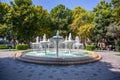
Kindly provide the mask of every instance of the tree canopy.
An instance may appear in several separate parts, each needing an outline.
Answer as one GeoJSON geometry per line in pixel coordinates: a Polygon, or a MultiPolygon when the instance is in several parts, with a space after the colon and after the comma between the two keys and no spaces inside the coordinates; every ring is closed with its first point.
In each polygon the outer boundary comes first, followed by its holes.
{"type": "Polygon", "coordinates": [[[6,21],[6,17],[5,19],[7,13],[9,12],[10,8],[10,6],[8,4],[0,2],[0,36],[4,36],[8,33],[6,32],[10,29],[7,27],[6,21]]]}
{"type": "Polygon", "coordinates": [[[48,38],[54,35],[57,30],[59,30],[61,35],[65,37],[69,33],[71,32],[73,36],[73,39],[75,36],[79,36],[82,40],[87,40],[88,38],[94,42],[98,42],[103,40],[101,39],[111,38],[111,37],[119,39],[120,37],[115,37],[118,36],[119,36],[120,18],[120,1],[118,0],[113,0],[109,3],[104,0],[101,0],[93,10],[94,11],[88,11],[80,6],[75,7],[73,10],[71,10],[64,5],[62,4],[60,4],[55,7],[49,12],[46,10],[42,8],[43,7],[39,5],[37,6],[32,4],[32,0],[15,0],[11,2],[9,4],[1,2],[0,3],[0,36],[6,36],[11,39],[16,39],[20,42],[30,43],[29,42],[34,40],[36,36],[42,37],[44,33],[45,34],[46,34],[48,38]]]}
{"type": "Polygon", "coordinates": [[[93,37],[94,35],[93,40],[98,41],[103,41],[101,40],[106,38],[107,28],[110,24],[112,20],[112,14],[111,5],[107,2],[104,0],[103,0],[95,7],[93,13],[94,11],[94,20],[93,20],[95,27],[93,33],[93,37]]]}
{"type": "Polygon", "coordinates": [[[70,28],[73,34],[76,35],[80,35],[78,36],[82,37],[80,38],[85,40],[90,37],[91,33],[91,28],[93,28],[94,24],[92,24],[93,18],[93,13],[88,11],[83,8],[79,6],[77,7],[76,8],[72,10],[73,16],[72,15],[73,19],[72,22],[70,26],[70,28]]]}
{"type": "Polygon", "coordinates": [[[48,14],[49,13],[45,10],[43,10],[41,6],[36,6],[32,5],[32,4],[31,0],[14,0],[14,2],[11,2],[11,9],[7,14],[7,23],[12,25],[10,25],[10,26],[14,36],[15,36],[15,38],[21,42],[25,42],[27,43],[38,35],[39,35],[40,28],[44,26],[44,24],[43,24],[45,19],[48,14]]]}
{"type": "Polygon", "coordinates": [[[112,0],[112,2],[111,2],[113,6],[113,16],[114,16],[113,20],[115,20],[116,24],[119,25],[120,25],[120,1],[118,0],[112,0]]]}
{"type": "Polygon", "coordinates": [[[57,6],[51,10],[50,15],[51,20],[54,26],[55,30],[59,30],[61,34],[65,35],[66,34],[69,32],[68,29],[69,31],[68,26],[71,22],[72,14],[71,10],[65,7],[65,6],[61,4],[57,6]],[[66,32],[66,30],[67,30],[67,31],[66,32]]]}

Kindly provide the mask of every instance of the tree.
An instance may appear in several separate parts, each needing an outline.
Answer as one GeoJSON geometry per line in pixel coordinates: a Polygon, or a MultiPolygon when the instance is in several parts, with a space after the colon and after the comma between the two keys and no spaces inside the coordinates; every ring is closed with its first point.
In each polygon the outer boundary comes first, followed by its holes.
{"type": "Polygon", "coordinates": [[[111,2],[113,6],[113,14],[114,18],[113,19],[117,25],[120,25],[120,1],[118,0],[112,0],[112,2],[111,2]]]}
{"type": "Polygon", "coordinates": [[[112,23],[112,25],[111,23],[107,29],[107,36],[108,36],[115,39],[119,39],[120,37],[120,26],[119,26],[114,23],[112,23]]]}
{"type": "Polygon", "coordinates": [[[46,37],[50,38],[51,37],[55,34],[54,31],[54,27],[53,26],[50,18],[49,15],[45,18],[45,19],[43,23],[43,27],[42,25],[39,32],[39,36],[42,37],[45,33],[46,35],[46,37]]]}
{"type": "Polygon", "coordinates": [[[45,33],[46,34],[50,37],[52,35],[51,30],[52,32],[51,25],[51,21],[47,10],[43,10],[41,6],[36,6],[35,9],[36,14],[35,17],[36,15],[38,22],[37,20],[38,25],[37,25],[39,29],[37,30],[39,30],[37,34],[37,35],[42,37],[45,33]]]}
{"type": "Polygon", "coordinates": [[[107,43],[110,45],[114,45],[116,50],[118,50],[120,45],[120,34],[119,36],[120,32],[120,26],[115,23],[112,23],[108,26],[107,31],[107,35],[108,39],[107,43]]]}
{"type": "Polygon", "coordinates": [[[75,8],[72,10],[73,17],[72,15],[73,19],[71,25],[70,23],[70,28],[74,36],[75,35],[76,35],[78,31],[78,28],[85,23],[84,18],[85,20],[85,11],[86,13],[85,9],[84,9],[79,6],[75,8]]]}
{"type": "Polygon", "coordinates": [[[102,0],[94,9],[93,11],[95,16],[93,21],[95,26],[94,30],[92,34],[93,38],[92,36],[92,40],[96,42],[101,41],[106,38],[107,29],[107,25],[108,27],[112,20],[112,14],[111,5],[108,3],[104,1],[106,0],[102,0]]]}
{"type": "Polygon", "coordinates": [[[72,11],[73,13],[73,20],[71,25],[70,26],[71,30],[74,35],[78,35],[82,38],[81,39],[85,40],[90,37],[92,28],[94,28],[94,25],[92,24],[93,18],[93,13],[88,11],[87,11],[79,6],[77,7],[72,11]]]}
{"type": "Polygon", "coordinates": [[[36,6],[32,5],[32,1],[30,0],[14,0],[14,2],[11,2],[11,7],[12,7],[10,11],[7,15],[7,22],[9,25],[10,23],[12,27],[11,31],[12,29],[13,34],[15,39],[19,40],[19,42],[24,42],[30,44],[28,43],[34,39],[32,38],[34,38],[38,35],[39,35],[40,28],[44,25],[43,23],[45,19],[44,19],[48,14],[49,13],[45,10],[43,10],[41,6],[36,6]]]}
{"type": "Polygon", "coordinates": [[[79,31],[78,34],[81,38],[82,40],[86,40],[91,38],[93,29],[94,29],[94,24],[90,23],[86,23],[86,24],[79,27],[79,31]]]}
{"type": "Polygon", "coordinates": [[[7,35],[9,29],[11,29],[6,25],[5,21],[6,23],[6,21],[5,17],[8,12],[9,12],[10,8],[10,6],[8,4],[0,2],[0,36],[4,36],[7,35]]]}
{"type": "Polygon", "coordinates": [[[69,31],[68,25],[71,23],[71,19],[72,15],[71,10],[65,7],[65,6],[61,4],[57,6],[51,10],[50,15],[51,20],[54,26],[55,31],[56,30],[59,30],[61,34],[66,35],[69,31]]]}

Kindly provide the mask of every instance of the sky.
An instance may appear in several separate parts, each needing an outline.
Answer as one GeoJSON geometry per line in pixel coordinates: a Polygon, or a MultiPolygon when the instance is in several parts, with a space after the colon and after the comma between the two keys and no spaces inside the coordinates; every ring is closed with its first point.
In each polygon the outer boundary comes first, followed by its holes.
{"type": "MultiPolygon", "coordinates": [[[[84,8],[85,9],[90,11],[94,9],[95,7],[101,0],[32,0],[33,4],[36,5],[40,5],[44,8],[42,9],[47,9],[49,11],[55,7],[59,4],[63,4],[64,5],[68,8],[72,10],[73,9],[78,6],[80,6],[84,8]]],[[[14,1],[12,0],[0,0],[0,1],[8,3],[11,1],[14,1]]],[[[112,0],[107,0],[105,1],[109,2],[112,0]]]]}

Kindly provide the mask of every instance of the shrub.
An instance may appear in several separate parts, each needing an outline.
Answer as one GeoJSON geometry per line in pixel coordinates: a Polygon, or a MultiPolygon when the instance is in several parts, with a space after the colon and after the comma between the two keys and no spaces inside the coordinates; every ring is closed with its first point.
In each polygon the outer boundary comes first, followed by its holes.
{"type": "Polygon", "coordinates": [[[120,39],[116,40],[115,41],[115,50],[120,52],[120,39]]]}
{"type": "Polygon", "coordinates": [[[24,50],[28,49],[28,45],[26,44],[17,44],[16,47],[17,50],[24,50]]]}
{"type": "Polygon", "coordinates": [[[118,46],[120,46],[120,40],[119,39],[115,41],[115,45],[118,46]]]}
{"type": "Polygon", "coordinates": [[[120,46],[116,46],[116,51],[119,51],[120,53],[120,46]]]}
{"type": "Polygon", "coordinates": [[[0,49],[8,49],[9,47],[5,45],[0,45],[0,49]]]}
{"type": "Polygon", "coordinates": [[[95,46],[93,45],[86,45],[86,50],[90,50],[91,51],[95,50],[95,46]]]}

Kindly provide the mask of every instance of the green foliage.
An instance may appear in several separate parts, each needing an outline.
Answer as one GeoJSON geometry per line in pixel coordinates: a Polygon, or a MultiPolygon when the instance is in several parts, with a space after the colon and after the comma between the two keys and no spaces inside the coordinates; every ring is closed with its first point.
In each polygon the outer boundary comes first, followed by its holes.
{"type": "Polygon", "coordinates": [[[65,7],[65,6],[61,4],[57,6],[51,10],[50,15],[51,20],[53,24],[55,30],[59,30],[61,34],[66,35],[69,31],[68,25],[71,23],[72,14],[71,10],[65,7]]]}
{"type": "Polygon", "coordinates": [[[0,36],[2,36],[6,35],[9,29],[6,24],[5,21],[6,23],[6,15],[9,11],[10,10],[10,6],[6,3],[4,3],[0,2],[0,36]]]}
{"type": "Polygon", "coordinates": [[[82,39],[86,40],[85,39],[89,37],[88,34],[92,34],[89,32],[92,31],[87,29],[89,29],[93,27],[92,25],[94,24],[92,24],[93,18],[93,13],[88,11],[84,9],[79,6],[77,7],[73,10],[72,9],[73,16],[73,20],[70,26],[70,28],[72,32],[74,35],[79,35],[82,39]],[[88,28],[89,26],[90,28],[88,28]]]}
{"type": "Polygon", "coordinates": [[[32,0],[14,0],[14,3],[20,6],[25,4],[30,5],[32,4],[32,0]]]}
{"type": "Polygon", "coordinates": [[[118,40],[115,40],[115,47],[116,51],[120,51],[120,39],[116,39],[118,40]]]}
{"type": "Polygon", "coordinates": [[[120,46],[116,46],[116,51],[119,51],[120,53],[120,46]]]}
{"type": "Polygon", "coordinates": [[[60,35],[65,36],[70,32],[72,33],[73,37],[77,35],[78,35],[82,38],[81,39],[85,40],[89,38],[91,40],[92,38],[92,41],[97,42],[101,41],[106,38],[114,38],[119,39],[120,37],[120,13],[120,9],[119,4],[120,6],[120,1],[118,0],[111,0],[111,3],[108,3],[104,0],[97,4],[93,11],[88,11],[83,8],[79,6],[71,10],[67,8],[63,5],[62,4],[58,5],[51,10],[49,14],[48,11],[43,9],[42,6],[36,6],[32,4],[32,0],[14,0],[9,4],[0,2],[0,36],[4,36],[7,35],[7,38],[15,40],[16,39],[20,42],[22,42],[29,43],[29,42],[34,40],[36,36],[43,36],[43,34],[46,34],[48,38],[49,37],[53,36],[55,34],[56,30],[59,30],[60,31],[60,35]]]}
{"type": "Polygon", "coordinates": [[[94,24],[87,23],[89,24],[85,23],[87,24],[80,26],[78,34],[81,38],[81,39],[86,40],[92,36],[91,34],[94,28],[94,24]]]}
{"type": "Polygon", "coordinates": [[[109,25],[107,29],[107,36],[110,36],[108,37],[119,39],[120,37],[120,26],[119,26],[114,23],[113,23],[109,25]]]}
{"type": "Polygon", "coordinates": [[[98,42],[96,41],[100,41],[106,37],[107,30],[107,26],[109,26],[112,20],[112,12],[111,5],[104,0],[103,0],[95,7],[93,13],[94,11],[94,18],[93,23],[94,21],[95,26],[94,30],[92,34],[94,37],[93,36],[92,40],[98,42]]]}
{"type": "Polygon", "coordinates": [[[116,46],[120,46],[120,39],[119,39],[115,41],[115,44],[116,46]]]}
{"type": "Polygon", "coordinates": [[[113,6],[113,18],[114,22],[118,25],[120,25],[120,1],[118,0],[112,0],[111,2],[113,6]]]}
{"type": "Polygon", "coordinates": [[[17,50],[24,50],[28,49],[28,45],[26,44],[17,44],[16,47],[17,50]]]}
{"type": "Polygon", "coordinates": [[[86,50],[90,50],[91,51],[95,50],[95,46],[93,45],[86,45],[86,50]]]}
{"type": "Polygon", "coordinates": [[[47,25],[43,25],[45,24],[44,21],[47,22],[44,20],[48,20],[44,18],[46,18],[48,14],[49,13],[45,10],[43,10],[41,6],[36,6],[32,5],[32,4],[31,0],[14,0],[14,2],[11,2],[11,9],[9,13],[7,15],[7,20],[8,26],[9,24],[12,28],[11,29],[13,33],[12,35],[13,35],[15,39],[16,39],[20,42],[25,41],[27,43],[29,43],[34,38],[38,35],[41,34],[39,33],[41,28],[47,25]]]}
{"type": "Polygon", "coordinates": [[[80,26],[86,23],[85,18],[87,18],[86,14],[86,10],[79,6],[75,8],[72,10],[73,17],[72,15],[73,19],[71,25],[70,23],[70,28],[73,34],[76,35],[80,26]]]}
{"type": "Polygon", "coordinates": [[[9,47],[5,45],[0,45],[0,49],[8,49],[9,47]]]}

